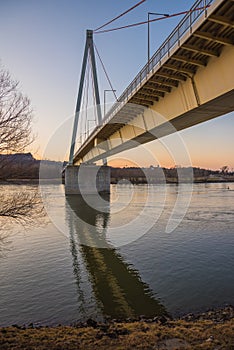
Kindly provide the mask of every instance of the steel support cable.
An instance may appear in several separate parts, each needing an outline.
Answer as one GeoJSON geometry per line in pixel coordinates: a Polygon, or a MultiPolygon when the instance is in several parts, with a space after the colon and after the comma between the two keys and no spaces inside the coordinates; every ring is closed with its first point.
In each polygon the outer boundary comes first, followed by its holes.
{"type": "Polygon", "coordinates": [[[111,20],[107,22],[101,26],[95,29],[94,32],[95,32],[114,22],[116,20],[123,16],[134,9],[140,5],[147,0],[142,0],[136,4],[116,17],[111,20]]]}
{"type": "Polygon", "coordinates": [[[211,5],[207,5],[202,7],[201,7],[186,11],[184,11],[166,16],[161,17],[149,20],[144,21],[131,24],[119,27],[103,30],[99,31],[95,31],[95,34],[100,34],[123,29],[128,28],[145,24],[157,21],[174,17],[190,13],[196,11],[203,10],[210,6],[211,5]]]}
{"type": "Polygon", "coordinates": [[[104,72],[109,84],[112,91],[115,97],[116,101],[118,101],[118,99],[110,79],[108,75],[107,71],[103,62],[101,58],[97,48],[95,44],[94,43],[94,47],[98,57],[102,66],[104,72]]]}

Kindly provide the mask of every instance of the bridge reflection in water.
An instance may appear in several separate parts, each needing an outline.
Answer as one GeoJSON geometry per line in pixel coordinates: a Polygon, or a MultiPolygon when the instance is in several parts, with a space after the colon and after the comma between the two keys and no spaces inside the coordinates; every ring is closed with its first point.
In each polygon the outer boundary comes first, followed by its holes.
{"type": "Polygon", "coordinates": [[[67,218],[69,226],[71,251],[73,258],[73,267],[74,275],[76,280],[79,302],[84,304],[84,297],[85,291],[82,291],[81,284],[81,258],[85,265],[91,281],[93,290],[97,303],[101,308],[104,317],[119,318],[133,318],[142,315],[149,317],[167,314],[165,307],[154,296],[148,285],[141,280],[139,273],[128,264],[124,260],[120,253],[107,242],[106,237],[106,233],[110,219],[110,198],[108,195],[102,196],[106,204],[103,211],[103,201],[100,201],[100,196],[90,195],[88,196],[91,205],[87,204],[80,194],[66,197],[67,213],[67,218]],[[80,250],[82,257],[78,256],[80,250]]]}

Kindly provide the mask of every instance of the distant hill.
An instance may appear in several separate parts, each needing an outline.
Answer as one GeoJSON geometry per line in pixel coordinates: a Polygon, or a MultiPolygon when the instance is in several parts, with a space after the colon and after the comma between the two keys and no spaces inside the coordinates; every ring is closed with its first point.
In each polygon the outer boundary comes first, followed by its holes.
{"type": "Polygon", "coordinates": [[[31,153],[18,153],[14,154],[0,154],[0,162],[13,162],[17,163],[28,162],[33,162],[37,161],[33,156],[31,153]]]}
{"type": "Polygon", "coordinates": [[[0,154],[0,181],[3,181],[15,179],[30,179],[49,178],[61,178],[61,170],[64,164],[62,162],[58,162],[49,160],[39,160],[35,159],[31,153],[18,153],[16,154],[10,154],[8,155],[4,154],[0,154]]]}

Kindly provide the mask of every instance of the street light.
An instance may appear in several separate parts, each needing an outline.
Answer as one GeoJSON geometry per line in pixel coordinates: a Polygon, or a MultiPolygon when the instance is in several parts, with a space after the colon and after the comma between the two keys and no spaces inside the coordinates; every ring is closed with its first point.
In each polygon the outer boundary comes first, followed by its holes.
{"type": "Polygon", "coordinates": [[[111,89],[108,89],[104,90],[104,118],[106,113],[106,107],[105,109],[106,105],[106,92],[113,92],[113,93],[116,98],[115,94],[116,90],[111,89]]]}
{"type": "Polygon", "coordinates": [[[152,12],[148,12],[148,63],[150,59],[150,24],[149,19],[150,21],[150,15],[155,15],[159,16],[158,15],[166,17],[169,17],[169,14],[156,13],[152,12]]]}

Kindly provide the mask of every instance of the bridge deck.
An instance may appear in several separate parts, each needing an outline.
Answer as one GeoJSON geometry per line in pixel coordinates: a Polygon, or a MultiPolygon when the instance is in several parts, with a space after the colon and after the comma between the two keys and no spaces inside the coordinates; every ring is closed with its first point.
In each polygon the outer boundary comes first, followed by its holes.
{"type": "Polygon", "coordinates": [[[234,0],[197,0],[193,6],[190,13],[188,13],[156,52],[131,83],[120,97],[117,104],[114,105],[104,118],[102,125],[95,128],[88,138],[76,153],[74,159],[74,163],[85,155],[89,150],[93,148],[95,138],[106,139],[116,131],[133,119],[147,108],[152,106],[176,89],[177,89],[180,83],[195,75],[197,70],[201,67],[206,67],[211,57],[219,57],[222,51],[225,46],[232,46],[234,42],[233,16],[234,4],[234,0]],[[131,107],[130,103],[134,104],[134,108],[131,107]],[[208,3],[210,7],[204,8],[208,3]]]}

